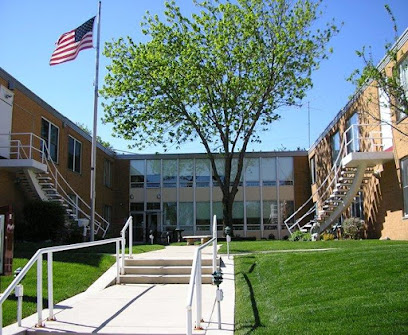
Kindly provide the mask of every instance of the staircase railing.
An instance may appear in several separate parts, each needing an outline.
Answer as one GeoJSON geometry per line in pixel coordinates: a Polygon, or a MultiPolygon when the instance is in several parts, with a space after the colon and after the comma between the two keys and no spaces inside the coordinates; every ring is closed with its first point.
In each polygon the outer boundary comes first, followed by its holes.
{"type": "MultiPolygon", "coordinates": [[[[133,241],[133,218],[134,217],[130,216],[129,217],[121,231],[121,236],[123,241],[127,240],[126,239],[126,232],[129,228],[129,240],[128,238],[129,244],[129,252],[128,257],[132,259],[133,241]]],[[[122,243],[122,259],[121,274],[124,274],[124,270],[125,248],[125,243],[122,243]]]]}
{"type": "MultiPolygon", "coordinates": [[[[48,148],[44,140],[40,137],[32,133],[13,133],[9,134],[2,134],[10,137],[10,143],[8,147],[13,150],[11,153],[17,159],[33,159],[45,164],[55,184],[55,189],[62,197],[65,202],[84,216],[85,218],[90,219],[90,214],[91,209],[89,204],[82,199],[66,180],[59,171],[55,163],[52,159],[48,148]],[[78,204],[76,203],[69,197],[68,193],[73,194],[78,200],[78,204]],[[86,209],[84,210],[81,206],[82,206],[86,209]]],[[[104,238],[109,227],[110,223],[99,214],[95,212],[95,234],[102,230],[102,236],[104,238]]]]}
{"type": "MultiPolygon", "coordinates": [[[[59,171],[56,166],[54,162],[50,157],[50,154],[47,146],[44,143],[44,154],[50,158],[45,160],[48,168],[48,170],[54,180],[56,189],[59,194],[63,196],[64,200],[65,201],[76,209],[81,213],[88,219],[90,219],[90,215],[88,214],[78,205],[69,197],[68,192],[75,195],[78,200],[78,202],[91,212],[90,205],[81,198],[74,190],[59,171]],[[67,193],[66,188],[68,191],[67,193]]],[[[103,232],[102,237],[104,237],[109,227],[110,223],[99,214],[95,212],[96,219],[95,221],[96,225],[94,233],[97,234],[100,228],[103,232]]]]}
{"type": "Polygon", "coordinates": [[[339,151],[331,169],[320,185],[306,201],[291,215],[283,222],[291,235],[294,228],[301,229],[301,224],[303,220],[316,211],[318,204],[312,204],[301,217],[296,219],[296,216],[312,202],[317,194],[319,199],[319,204],[323,203],[331,193],[338,181],[342,166],[342,159],[348,154],[356,151],[375,152],[383,150],[383,141],[390,138],[383,136],[381,130],[375,130],[381,127],[381,123],[377,124],[354,124],[345,130],[339,151]]]}
{"type": "Polygon", "coordinates": [[[202,311],[202,282],[201,259],[201,253],[203,249],[212,243],[213,244],[212,261],[213,272],[217,271],[216,270],[217,264],[217,224],[216,215],[214,215],[213,220],[213,237],[207,242],[198,247],[195,251],[192,266],[192,270],[191,274],[188,289],[187,304],[186,308],[187,314],[186,335],[191,335],[193,330],[192,313],[192,309],[194,293],[194,287],[196,290],[196,324],[195,329],[201,329],[202,311]]]}
{"type": "MultiPolygon", "coordinates": [[[[55,320],[54,312],[53,279],[53,253],[58,252],[83,248],[91,247],[113,243],[116,243],[116,283],[119,283],[120,278],[119,257],[119,243],[125,244],[125,240],[121,237],[103,240],[67,245],[56,246],[39,249],[31,258],[16,277],[0,296],[0,335],[2,334],[2,322],[3,318],[2,307],[4,302],[16,288],[34,264],[37,263],[37,326],[41,327],[43,324],[43,318],[42,314],[43,310],[43,255],[47,255],[47,268],[48,290],[48,320],[55,320]]],[[[17,317],[17,322],[20,327],[22,318],[21,309],[22,299],[18,300],[17,317]]]]}

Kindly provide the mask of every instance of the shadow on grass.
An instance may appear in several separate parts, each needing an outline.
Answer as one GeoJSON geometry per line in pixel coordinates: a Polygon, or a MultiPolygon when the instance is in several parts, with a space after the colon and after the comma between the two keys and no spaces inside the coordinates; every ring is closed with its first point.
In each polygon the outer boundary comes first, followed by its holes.
{"type": "MultiPolygon", "coordinates": [[[[246,282],[250,295],[251,305],[254,318],[254,324],[252,325],[248,325],[240,327],[243,328],[251,328],[247,330],[247,334],[249,334],[253,332],[258,328],[263,326],[260,319],[259,312],[257,304],[255,297],[254,290],[251,282],[247,274],[248,273],[242,273],[243,276],[246,282]]],[[[249,269],[248,274],[252,273],[256,267],[256,263],[252,263],[252,264],[249,269]]]]}

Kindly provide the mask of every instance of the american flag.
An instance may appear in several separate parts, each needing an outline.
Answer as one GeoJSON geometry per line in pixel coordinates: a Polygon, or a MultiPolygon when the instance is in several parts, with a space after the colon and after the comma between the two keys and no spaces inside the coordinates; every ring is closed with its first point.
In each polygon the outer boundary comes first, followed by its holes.
{"type": "Polygon", "coordinates": [[[79,52],[79,51],[93,47],[93,28],[95,17],[93,17],[77,28],[61,35],[56,44],[56,48],[51,57],[50,61],[50,65],[54,65],[73,60],[75,59],[79,52]]]}

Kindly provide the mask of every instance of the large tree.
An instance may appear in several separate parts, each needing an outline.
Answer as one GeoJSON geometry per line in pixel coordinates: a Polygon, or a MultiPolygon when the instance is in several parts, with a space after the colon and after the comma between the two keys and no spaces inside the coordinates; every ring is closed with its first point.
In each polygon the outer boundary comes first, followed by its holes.
{"type": "Polygon", "coordinates": [[[214,177],[222,191],[224,225],[232,226],[232,216],[233,204],[243,169],[245,152],[252,141],[260,141],[260,133],[268,128],[271,123],[279,119],[282,108],[299,104],[312,84],[311,73],[329,53],[327,45],[332,36],[338,31],[333,22],[321,23],[320,1],[310,0],[247,0],[225,1],[213,0],[194,3],[199,10],[190,17],[184,16],[174,1],[166,3],[165,20],[147,13],[143,25],[143,33],[151,38],[145,43],[136,43],[129,37],[106,43],[104,53],[111,61],[101,94],[106,98],[105,111],[105,121],[113,123],[114,133],[134,142],[134,147],[141,148],[152,145],[162,145],[165,149],[172,145],[177,147],[186,142],[198,139],[204,147],[212,166],[214,177]],[[215,153],[219,153],[224,161],[222,172],[215,162],[215,153]]]}

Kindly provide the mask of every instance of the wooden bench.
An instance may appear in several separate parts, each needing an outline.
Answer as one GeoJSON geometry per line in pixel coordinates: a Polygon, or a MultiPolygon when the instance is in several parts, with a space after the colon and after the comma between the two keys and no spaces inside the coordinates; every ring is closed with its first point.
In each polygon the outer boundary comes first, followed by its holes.
{"type": "Polygon", "coordinates": [[[197,240],[201,240],[201,244],[203,244],[210,240],[213,237],[210,235],[198,235],[196,236],[182,236],[184,237],[182,238],[187,240],[187,245],[194,245],[194,242],[197,240]]]}

